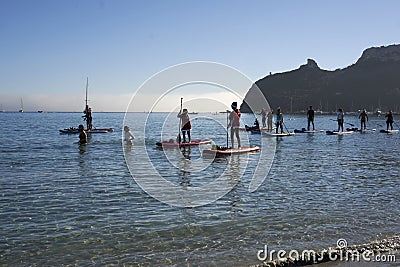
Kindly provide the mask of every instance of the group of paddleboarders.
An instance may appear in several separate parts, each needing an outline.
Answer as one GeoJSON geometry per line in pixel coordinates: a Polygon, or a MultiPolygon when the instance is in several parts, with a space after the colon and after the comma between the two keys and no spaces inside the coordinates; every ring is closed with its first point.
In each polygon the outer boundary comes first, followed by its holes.
{"type": "MultiPolygon", "coordinates": [[[[360,113],[358,117],[360,120],[361,127],[360,130],[362,131],[367,129],[366,124],[367,121],[369,120],[367,111],[364,108],[361,113],[360,113]]],[[[340,131],[340,127],[341,128],[343,132],[344,116],[344,112],[342,108],[339,108],[338,111],[337,115],[338,127],[338,132],[340,131]]],[[[387,131],[389,130],[389,126],[390,126],[390,130],[393,130],[393,124],[394,120],[392,111],[390,109],[389,112],[384,116],[386,117],[387,131]]]]}
{"type": "MultiPolygon", "coordinates": [[[[315,131],[315,126],[314,122],[315,116],[315,112],[311,104],[308,109],[306,114],[307,118],[307,130],[310,131],[312,126],[312,131],[315,131]]],[[[268,125],[267,130],[272,132],[272,118],[273,110],[267,113],[264,108],[258,114],[262,116],[263,127],[265,127],[265,122],[267,116],[268,119],[268,125]]],[[[283,114],[280,108],[277,108],[275,125],[276,127],[276,134],[280,128],[280,132],[283,133],[283,129],[284,123],[283,114]]],[[[344,112],[343,108],[339,108],[337,112],[337,118],[336,120],[338,124],[338,132],[344,131],[344,112]]],[[[368,120],[368,114],[365,109],[359,114],[359,118],[361,123],[361,130],[366,130],[366,123],[368,120]]],[[[387,130],[393,130],[393,124],[394,120],[393,118],[393,114],[391,110],[385,115],[386,118],[387,130]]],[[[256,126],[256,121],[255,124],[256,126]]]]}
{"type": "MultiPolygon", "coordinates": [[[[233,111],[230,111],[228,116],[229,122],[227,126],[230,130],[231,148],[234,148],[235,140],[235,136],[237,141],[237,148],[241,148],[241,142],[239,133],[241,112],[238,108],[237,102],[232,102],[231,107],[233,111]]],[[[183,142],[182,142],[180,133],[178,136],[177,142],[181,143],[191,143],[191,134],[190,132],[192,128],[188,111],[185,107],[177,115],[181,123],[180,131],[183,137],[183,142]],[[187,133],[188,139],[185,138],[187,133]]],[[[262,124],[265,129],[267,121],[267,131],[273,131],[273,124],[272,120],[273,112],[271,109],[268,113],[264,108],[258,114],[262,116],[262,124]]],[[[280,108],[278,107],[276,111],[276,119],[275,123],[277,135],[280,128],[280,133],[283,133],[284,119],[283,113],[282,113],[280,108]]],[[[312,130],[315,131],[315,126],[314,122],[315,116],[315,112],[312,106],[309,106],[307,113],[307,130],[310,131],[310,127],[312,124],[312,130]]],[[[338,132],[344,131],[344,110],[339,107],[337,114],[338,132]]],[[[87,105],[83,117],[87,124],[87,129],[92,130],[92,123],[91,108],[87,105]]],[[[131,132],[129,126],[124,126],[124,134],[123,139],[126,143],[131,145],[134,138],[134,136],[131,132]]],[[[79,144],[87,144],[87,135],[82,124],[78,126],[79,132],[79,144]]],[[[366,130],[366,123],[368,120],[368,115],[365,109],[358,115],[361,122],[361,130],[366,130]]],[[[390,110],[385,116],[386,118],[387,130],[393,130],[393,124],[394,120],[392,111],[390,110]]],[[[255,126],[259,129],[259,123],[257,118],[255,121],[255,126]]]]}
{"type": "MultiPolygon", "coordinates": [[[[338,130],[336,131],[340,132],[340,129],[343,133],[344,129],[344,110],[340,107],[337,112],[337,116],[338,130]]],[[[366,126],[366,122],[369,120],[367,111],[364,108],[360,114],[359,114],[358,118],[360,119],[361,127],[361,131],[367,129],[366,126]]],[[[311,105],[307,113],[308,123],[308,130],[310,130],[310,122],[311,122],[313,126],[313,131],[314,129],[314,117],[315,113],[311,105]]],[[[384,116],[388,119],[386,120],[387,128],[387,132],[389,129],[389,125],[392,131],[393,129],[393,124],[394,120],[392,111],[390,109],[389,112],[384,116]]]]}
{"type": "Polygon", "coordinates": [[[263,108],[262,109],[259,114],[260,115],[262,116],[262,127],[264,128],[268,127],[267,128],[268,131],[272,131],[273,127],[273,114],[272,110],[268,112],[263,108]],[[266,126],[266,122],[267,120],[267,124],[266,126]]]}
{"type": "MultiPolygon", "coordinates": [[[[237,102],[233,102],[231,105],[232,110],[229,114],[229,122],[227,127],[231,129],[230,131],[231,141],[231,147],[234,148],[235,140],[235,136],[237,141],[237,147],[240,148],[241,144],[239,132],[241,112],[238,108],[237,102]]],[[[191,136],[190,132],[192,127],[191,125],[190,118],[188,114],[188,110],[185,108],[176,115],[180,119],[181,125],[182,125],[180,129],[183,137],[183,143],[191,143],[191,136]],[[186,133],[189,139],[186,141],[186,133]]],[[[180,136],[179,134],[177,142],[181,143],[180,136]]],[[[265,124],[265,121],[262,122],[265,124]]],[[[257,122],[258,124],[258,119],[257,122]]]]}

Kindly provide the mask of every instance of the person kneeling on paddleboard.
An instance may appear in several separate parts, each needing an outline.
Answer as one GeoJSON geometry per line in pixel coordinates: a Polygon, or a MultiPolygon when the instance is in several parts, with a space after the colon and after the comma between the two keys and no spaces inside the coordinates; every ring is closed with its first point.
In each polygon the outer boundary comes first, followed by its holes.
{"type": "Polygon", "coordinates": [[[186,143],[186,132],[188,135],[188,141],[190,144],[191,140],[191,133],[190,135],[191,125],[190,120],[187,109],[184,109],[176,116],[181,119],[181,123],[182,127],[181,130],[183,137],[183,142],[186,143]]]}
{"type": "Polygon", "coordinates": [[[281,112],[280,108],[277,109],[276,120],[276,133],[278,133],[278,129],[280,126],[281,132],[282,134],[283,132],[283,125],[284,121],[283,118],[283,114],[281,112]]]}
{"type": "Polygon", "coordinates": [[[229,121],[228,128],[231,127],[231,145],[233,149],[234,147],[234,136],[235,134],[238,144],[238,149],[241,146],[239,133],[240,123],[240,119],[241,113],[239,109],[237,107],[237,102],[233,102],[231,105],[231,107],[233,111],[231,111],[229,117],[229,121]]]}

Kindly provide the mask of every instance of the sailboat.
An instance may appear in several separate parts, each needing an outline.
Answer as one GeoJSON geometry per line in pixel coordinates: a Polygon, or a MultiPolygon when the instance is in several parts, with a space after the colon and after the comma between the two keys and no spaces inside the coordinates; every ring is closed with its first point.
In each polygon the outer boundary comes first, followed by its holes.
{"type": "Polygon", "coordinates": [[[20,99],[21,109],[19,111],[21,114],[23,111],[23,103],[22,98],[20,99]]]}
{"type": "MultiPolygon", "coordinates": [[[[90,134],[91,133],[106,133],[113,132],[113,128],[94,128],[90,129],[86,129],[86,132],[90,134]]],[[[87,112],[89,112],[88,99],[88,76],[87,79],[86,84],[85,103],[85,107],[84,111],[85,115],[82,117],[85,117],[86,121],[88,119],[86,116],[87,112]]],[[[75,134],[79,133],[79,132],[78,128],[72,127],[68,128],[66,128],[62,130],[59,130],[60,133],[65,134],[75,134]]],[[[87,124],[91,124],[91,122],[87,124]]]]}

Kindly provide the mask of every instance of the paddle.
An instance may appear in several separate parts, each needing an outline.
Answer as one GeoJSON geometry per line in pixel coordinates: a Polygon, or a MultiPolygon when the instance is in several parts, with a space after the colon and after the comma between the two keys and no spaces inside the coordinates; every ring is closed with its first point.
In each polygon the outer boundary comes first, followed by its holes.
{"type": "Polygon", "coordinates": [[[228,149],[228,128],[229,130],[228,121],[228,115],[229,111],[227,109],[226,111],[226,115],[227,113],[226,118],[226,123],[227,127],[226,134],[226,146],[228,149]]]}
{"type": "MultiPolygon", "coordinates": [[[[350,123],[344,122],[344,123],[349,125],[353,127],[356,125],[350,123]]],[[[336,121],[337,123],[337,120],[331,119],[332,121],[336,121]]]]}
{"type": "Polygon", "coordinates": [[[287,132],[289,133],[289,132],[288,128],[287,128],[285,123],[283,123],[284,126],[287,132]]]}
{"type": "MultiPolygon", "coordinates": [[[[178,136],[177,138],[178,140],[179,145],[181,142],[181,117],[179,117],[179,123],[178,136]]],[[[182,106],[183,98],[181,98],[180,101],[180,115],[182,112],[182,106]]]]}

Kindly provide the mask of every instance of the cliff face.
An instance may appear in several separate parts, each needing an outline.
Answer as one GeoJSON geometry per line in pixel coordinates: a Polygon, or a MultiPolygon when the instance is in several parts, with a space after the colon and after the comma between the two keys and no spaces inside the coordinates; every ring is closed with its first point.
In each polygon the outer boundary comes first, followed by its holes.
{"type": "MultiPolygon", "coordinates": [[[[346,68],[333,71],[321,70],[313,59],[307,59],[307,64],[301,66],[297,69],[292,71],[270,75],[259,80],[255,83],[260,89],[270,103],[271,108],[275,109],[279,106],[285,112],[299,112],[306,109],[310,104],[316,109],[324,111],[333,111],[340,106],[347,111],[354,111],[361,109],[373,110],[379,108],[386,110],[391,109],[396,111],[400,111],[400,45],[393,45],[385,47],[373,48],[366,49],[356,63],[346,68]]],[[[241,106],[242,112],[250,112],[247,102],[252,104],[258,109],[263,108],[254,102],[253,91],[250,87],[241,106]]]]}

